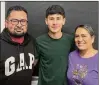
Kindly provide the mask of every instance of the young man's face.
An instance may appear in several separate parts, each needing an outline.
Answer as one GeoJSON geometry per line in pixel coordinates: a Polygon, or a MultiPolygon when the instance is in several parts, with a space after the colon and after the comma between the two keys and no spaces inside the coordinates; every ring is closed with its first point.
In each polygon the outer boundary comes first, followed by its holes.
{"type": "Polygon", "coordinates": [[[6,27],[11,35],[19,37],[23,36],[27,31],[27,14],[23,11],[12,11],[8,17],[5,23],[6,27]],[[20,22],[19,23],[19,21],[20,21],[20,22]]]}
{"type": "Polygon", "coordinates": [[[62,15],[58,14],[51,14],[53,15],[48,15],[48,16],[45,20],[45,21],[48,26],[50,32],[55,33],[61,32],[62,27],[65,23],[65,19],[62,15]]]}

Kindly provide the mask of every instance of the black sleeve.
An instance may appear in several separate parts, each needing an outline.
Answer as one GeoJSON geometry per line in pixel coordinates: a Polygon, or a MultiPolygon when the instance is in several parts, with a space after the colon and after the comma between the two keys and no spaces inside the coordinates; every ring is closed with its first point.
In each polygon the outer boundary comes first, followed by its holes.
{"type": "Polygon", "coordinates": [[[33,65],[33,71],[32,76],[38,76],[39,70],[39,59],[37,57],[38,55],[36,43],[36,39],[35,38],[31,36],[33,44],[34,49],[34,53],[35,59],[34,61],[35,65],[33,65]]]}
{"type": "Polygon", "coordinates": [[[0,36],[0,85],[4,85],[3,72],[3,62],[1,58],[2,57],[1,54],[1,33],[0,36]]]}

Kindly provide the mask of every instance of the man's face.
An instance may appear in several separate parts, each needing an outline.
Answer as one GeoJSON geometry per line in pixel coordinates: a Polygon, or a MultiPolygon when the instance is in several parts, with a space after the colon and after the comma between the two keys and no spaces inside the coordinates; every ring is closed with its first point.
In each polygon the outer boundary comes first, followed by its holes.
{"type": "Polygon", "coordinates": [[[58,14],[51,14],[53,15],[49,15],[45,20],[45,21],[48,26],[50,32],[55,33],[61,32],[62,27],[65,23],[65,19],[62,15],[58,14]]]}
{"type": "Polygon", "coordinates": [[[17,37],[22,37],[27,31],[27,23],[28,25],[27,18],[27,14],[23,11],[12,11],[5,22],[5,25],[11,35],[17,37]],[[20,22],[19,23],[19,21],[20,21],[20,22]]]}

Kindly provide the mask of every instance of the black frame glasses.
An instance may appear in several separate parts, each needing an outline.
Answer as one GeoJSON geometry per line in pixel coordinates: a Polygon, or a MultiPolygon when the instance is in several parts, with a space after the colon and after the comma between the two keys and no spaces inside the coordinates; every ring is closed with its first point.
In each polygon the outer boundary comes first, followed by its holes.
{"type": "Polygon", "coordinates": [[[16,25],[20,24],[19,23],[19,21],[22,26],[23,26],[27,25],[28,21],[25,19],[17,20],[19,19],[10,19],[12,20],[7,20],[11,22],[11,24],[16,25]]]}

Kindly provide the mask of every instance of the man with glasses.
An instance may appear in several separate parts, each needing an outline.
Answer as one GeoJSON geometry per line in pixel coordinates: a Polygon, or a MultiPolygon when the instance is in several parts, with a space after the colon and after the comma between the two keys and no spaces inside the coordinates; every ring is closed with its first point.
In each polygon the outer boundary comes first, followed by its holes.
{"type": "Polygon", "coordinates": [[[25,8],[24,8],[20,6],[13,6],[8,9],[5,23],[5,27],[6,27],[3,31],[0,36],[1,36],[0,39],[1,48],[0,63],[0,85],[31,85],[32,75],[32,68],[34,64],[35,47],[34,43],[34,39],[32,38],[31,37],[27,32],[28,24],[28,14],[25,8]]]}

